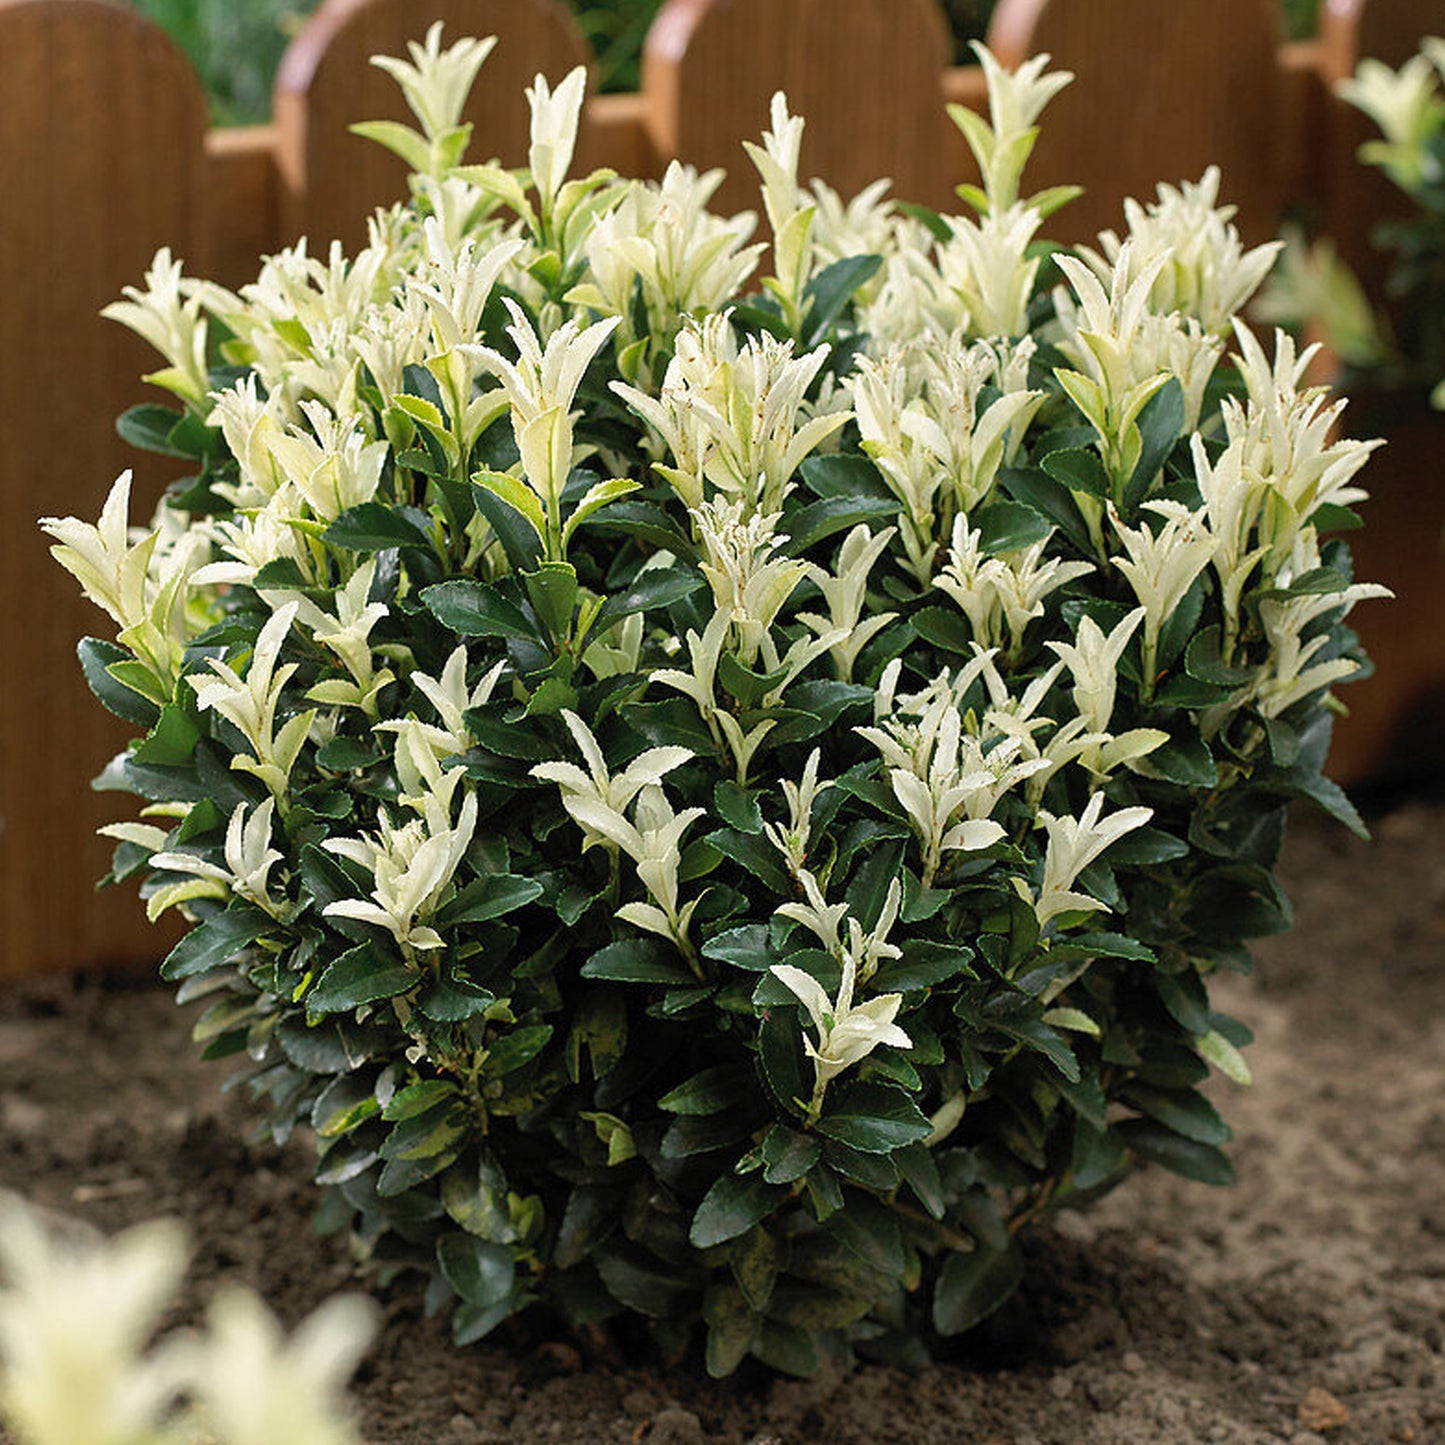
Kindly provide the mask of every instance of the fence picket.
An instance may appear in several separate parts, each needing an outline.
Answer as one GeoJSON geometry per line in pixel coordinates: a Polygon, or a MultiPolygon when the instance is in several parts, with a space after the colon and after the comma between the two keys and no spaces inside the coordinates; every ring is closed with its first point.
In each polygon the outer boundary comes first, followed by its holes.
{"type": "MultiPolygon", "coordinates": [[[[199,83],[169,39],[130,10],[91,0],[0,0],[0,196],[0,390],[8,416],[0,434],[0,647],[8,680],[0,706],[0,977],[155,955],[160,942],[129,889],[95,894],[92,883],[108,868],[110,845],[92,835],[99,822],[134,816],[134,800],[89,793],[86,783],[122,745],[127,732],[91,700],[74,659],[75,640],[110,626],[47,555],[47,542],[35,525],[39,514],[95,516],[115,473],[136,460],[111,427],[111,417],[148,391],[137,378],[157,364],[149,348],[97,313],[125,284],[139,279],[157,247],[167,243],[195,269],[204,268],[203,142],[207,112],[199,83]]],[[[164,470],[149,466],[136,490],[136,515],[153,505],[164,470]]]]}
{"type": "Polygon", "coordinates": [[[510,165],[525,163],[528,121],[523,91],[539,71],[554,83],[577,64],[591,64],[591,50],[558,0],[327,0],[288,48],[277,79],[274,106],[282,187],[282,226],[288,240],[307,234],[314,254],[322,254],[335,237],[351,249],[365,239],[365,219],[375,207],[405,196],[405,166],[381,147],[350,134],[347,126],[360,119],[391,119],[415,124],[393,79],[368,62],[373,54],[405,55],[407,41],[421,41],[433,21],[444,22],[444,44],[468,35],[498,35],[499,41],[471,95],[464,117],[475,125],[468,159],[482,161],[495,157],[510,165]]]}
{"type": "Polygon", "coordinates": [[[1281,74],[1277,57],[1278,27],[1273,0],[1212,0],[1206,4],[1163,3],[1159,0],[1001,0],[991,25],[988,42],[1003,63],[1012,68],[1034,53],[1049,52],[1055,67],[1074,70],[1077,80],[1053,101],[1026,179],[1031,190],[1062,183],[1083,184],[1086,195],[1057,214],[1050,232],[1068,240],[1088,239],[1100,229],[1122,225],[1121,202],[1125,195],[1153,199],[1156,183],[1197,179],[1209,164],[1218,164],[1224,176],[1223,197],[1238,207],[1237,224],[1249,240],[1261,241],[1274,233],[1281,206],[1281,74]]]}
{"type": "Polygon", "coordinates": [[[767,124],[770,97],[779,88],[787,92],[792,112],[806,117],[801,174],[821,177],[848,196],[879,176],[891,177],[897,196],[937,203],[945,193],[940,157],[942,77],[947,55],[946,28],[934,0],[668,0],[646,39],[643,87],[654,144],[662,157],[678,157],[701,168],[724,166],[729,178],[716,203],[726,209],[757,206],[756,178],[740,147],[741,139],[758,137],[767,124]]]}

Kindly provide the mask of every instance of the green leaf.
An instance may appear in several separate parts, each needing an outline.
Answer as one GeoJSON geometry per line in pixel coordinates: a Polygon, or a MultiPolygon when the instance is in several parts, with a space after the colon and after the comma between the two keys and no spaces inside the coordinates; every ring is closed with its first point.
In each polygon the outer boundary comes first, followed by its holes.
{"type": "Polygon", "coordinates": [[[723,1378],[733,1373],[747,1355],[760,1325],[760,1318],[750,1307],[739,1289],[726,1286],[715,1286],[708,1291],[703,1304],[703,1314],[707,1329],[706,1368],[712,1378],[723,1378]]]}
{"type": "Polygon", "coordinates": [[[809,281],[803,293],[805,320],[808,327],[806,345],[811,348],[819,344],[856,291],[874,275],[883,262],[879,255],[864,254],[844,257],[826,266],[809,281]]]}
{"type": "Polygon", "coordinates": [[[1185,406],[1183,389],[1178,376],[1172,376],[1146,403],[1137,421],[1142,447],[1136,469],[1126,485],[1122,501],[1125,512],[1131,515],[1148,494],[1153,482],[1183,432],[1185,423],[1185,406]]]}
{"type": "Polygon", "coordinates": [[[169,981],[185,979],[229,962],[247,946],[275,929],[274,920],[262,910],[242,903],[212,915],[196,926],[174,946],[160,966],[160,977],[169,981]]]}
{"type": "Polygon", "coordinates": [[[715,1181],[699,1205],[692,1219],[688,1239],[695,1248],[706,1249],[743,1235],[771,1212],[778,1198],[776,1192],[756,1176],[739,1176],[727,1173],[715,1181]]]}
{"type": "Polygon", "coordinates": [[[502,916],[519,908],[541,896],[544,891],[543,884],[536,879],[504,873],[484,876],[463,888],[437,918],[438,924],[445,927],[481,922],[502,916]]]}
{"type": "Polygon", "coordinates": [[[712,737],[692,701],[684,697],[671,697],[652,702],[626,702],[619,708],[622,715],[652,746],[683,746],[700,757],[710,757],[717,751],[712,737]]]}
{"type": "Polygon", "coordinates": [[[579,971],[582,977],[634,983],[651,983],[681,986],[696,985],[697,979],[674,951],[648,938],[631,938],[612,943],[593,953],[579,971]]]}
{"type": "Polygon", "coordinates": [[[1190,788],[1207,789],[1217,785],[1218,775],[1214,760],[1204,739],[1196,733],[1179,733],[1164,744],[1130,764],[1139,773],[1190,788]]]}
{"type": "Polygon", "coordinates": [[[702,957],[727,963],[750,972],[765,973],[776,959],[769,946],[767,924],[755,923],[726,930],[708,939],[701,949],[702,957]]]}
{"type": "Polygon", "coordinates": [[[1233,1184],[1236,1172],[1228,1157],[1217,1147],[1191,1140],[1150,1119],[1127,1119],[1115,1126],[1118,1137],[1141,1158],[1196,1182],[1219,1186],[1233,1184]]]}
{"type": "Polygon", "coordinates": [[[119,678],[112,669],[115,665],[133,661],[129,653],[116,644],[87,636],[77,644],[77,653],[85,679],[92,692],[108,711],[130,723],[148,728],[154,725],[159,715],[159,706],[148,694],[137,691],[119,678]]]}
{"type": "Polygon", "coordinates": [[[531,1061],[549,1041],[554,1031],[551,1024],[539,1024],[515,1028],[488,1046],[486,1058],[480,1075],[485,1078],[499,1078],[520,1068],[531,1061]]]}
{"type": "Polygon", "coordinates": [[[420,1081],[397,1091],[384,1107],[382,1118],[388,1122],[403,1122],[427,1113],[441,1103],[460,1098],[457,1085],[447,1080],[433,1079],[420,1081]]]}
{"type": "Polygon", "coordinates": [[[1119,1177],[1127,1165],[1127,1157],[1123,1145],[1114,1131],[1097,1129],[1082,1116],[1076,1121],[1070,1167],[1071,1181],[1074,1189],[1083,1192],[1092,1191],[1119,1177]]]}
{"type": "Polygon", "coordinates": [[[926,1138],[932,1131],[932,1124],[910,1096],[900,1090],[883,1085],[855,1083],[831,1091],[827,1098],[825,1112],[815,1125],[816,1132],[864,1153],[885,1154],[926,1138]]]}
{"type": "Polygon", "coordinates": [[[748,834],[761,834],[763,823],[758,794],[742,789],[734,780],[722,779],[715,785],[713,793],[714,808],[723,821],[737,831],[748,834]]]}
{"type": "Polygon", "coordinates": [[[803,1052],[793,1010],[789,1008],[777,1008],[766,1012],[758,1027],[758,1058],[764,1080],[779,1105],[790,1113],[801,1114],[811,1089],[810,1083],[805,1081],[803,1067],[803,1052]]]}
{"type": "Polygon", "coordinates": [[[627,501],[613,504],[589,520],[591,531],[605,533],[614,532],[670,554],[682,561],[693,561],[696,556],[696,549],[689,538],[666,511],[652,503],[641,501],[627,501]]]}
{"type": "Polygon", "coordinates": [[[394,507],[373,501],[360,504],[341,513],[325,532],[323,539],[327,546],[366,553],[401,547],[430,547],[430,540],[425,530],[427,520],[424,513],[413,507],[394,507]]]}
{"type": "Polygon", "coordinates": [[[765,1164],[764,1177],[768,1184],[787,1184],[806,1175],[820,1157],[821,1147],[815,1138],[782,1125],[773,1124],[763,1140],[762,1155],[765,1164]]]}
{"type": "Polygon", "coordinates": [[[495,1000],[495,996],[488,990],[479,987],[462,978],[453,975],[441,979],[423,990],[414,1002],[418,1012],[434,1021],[451,1023],[462,1022],[484,1012],[495,1000]]]}
{"type": "MultiPolygon", "coordinates": [[[[513,571],[518,574],[535,569],[540,559],[546,519],[539,524],[536,519],[541,510],[540,502],[525,484],[509,479],[515,486],[507,499],[491,486],[472,482],[472,494],[477,510],[487,522],[501,543],[513,571]],[[520,509],[529,507],[522,491],[535,502],[535,511],[520,509]]],[[[485,471],[488,481],[507,475],[499,472],[485,471]]],[[[506,486],[504,482],[497,482],[497,486],[506,486]]]]}
{"type": "Polygon", "coordinates": [[[115,420],[116,431],[129,445],[158,454],[175,457],[192,458],[196,453],[179,447],[171,441],[171,434],[184,414],[180,412],[157,404],[145,404],[130,407],[115,420]]]}
{"type": "Polygon", "coordinates": [[[970,1253],[952,1253],[945,1261],[934,1290],[932,1314],[934,1328],[945,1337],[960,1334],[976,1325],[1000,1308],[1017,1289],[1023,1278],[1023,1258],[1015,1245],[1001,1251],[979,1248],[970,1253]]]}
{"type": "Polygon", "coordinates": [[[971,625],[961,611],[951,607],[929,606],[912,615],[908,622],[920,638],[936,647],[959,654],[969,654],[974,637],[971,625]]]}
{"type": "Polygon", "coordinates": [[[1045,516],[1022,502],[998,500],[976,512],[970,519],[971,524],[980,532],[980,550],[991,555],[1019,550],[1045,539],[1054,529],[1054,524],[1045,516]]]}
{"type": "Polygon", "coordinates": [[[1236,667],[1226,662],[1221,656],[1221,629],[1217,624],[1196,632],[1187,645],[1184,654],[1184,668],[1189,676],[1203,682],[1229,688],[1235,688],[1247,682],[1253,674],[1253,669],[1236,667]]]}
{"type": "Polygon", "coordinates": [[[737,863],[758,879],[774,894],[781,898],[792,896],[791,883],[780,862],[780,854],[760,835],[747,834],[726,828],[708,835],[706,841],[725,857],[737,863]]]}
{"type": "Polygon", "coordinates": [[[350,1010],[363,1004],[397,996],[417,984],[419,976],[415,971],[378,954],[374,943],[366,942],[346,952],[329,964],[305,1000],[308,1014],[313,1016],[350,1010]]]}
{"type": "Polygon", "coordinates": [[[904,956],[900,959],[886,961],[879,966],[871,985],[874,992],[907,992],[931,987],[956,978],[971,978],[976,976],[972,967],[973,951],[967,944],[943,944],[924,940],[904,943],[904,956]]]}
{"type": "Polygon", "coordinates": [[[718,1065],[702,1070],[658,1100],[658,1107],[670,1113],[687,1116],[709,1116],[733,1108],[742,1101],[752,1080],[750,1070],[742,1063],[718,1065]]]}
{"type": "Polygon", "coordinates": [[[617,1301],[629,1309],[652,1318],[665,1319],[677,1312],[680,1300],[689,1289],[688,1282],[679,1278],[676,1270],[665,1270],[656,1263],[640,1263],[635,1251],[608,1245],[595,1256],[597,1271],[607,1289],[617,1301]]]}
{"type": "Polygon", "coordinates": [[[747,1302],[758,1312],[766,1309],[777,1279],[777,1245],[772,1235],[760,1225],[755,1225],[731,1247],[728,1263],[733,1267],[733,1277],[747,1302]]]}
{"type": "Polygon", "coordinates": [[[1092,546],[1087,525],[1068,488],[1040,469],[1005,468],[999,474],[999,485],[1007,496],[1030,507],[1053,521],[1081,554],[1091,555],[1092,546]]]}
{"type": "Polygon", "coordinates": [[[421,600],[437,620],[461,636],[515,638],[538,642],[543,641],[538,631],[517,605],[505,598],[493,586],[466,579],[455,579],[426,587],[421,594],[421,600]]]}
{"type": "Polygon", "coordinates": [[[806,457],[799,466],[799,478],[815,496],[822,498],[840,497],[853,499],[865,497],[890,502],[896,511],[900,505],[872,460],[856,453],[841,452],[806,457]]]}
{"type": "Polygon", "coordinates": [[[639,489],[639,483],[625,478],[613,478],[597,482],[590,487],[564,523],[562,535],[564,549],[577,528],[586,522],[602,509],[639,489]]]}
{"type": "Polygon", "coordinates": [[[840,494],[821,498],[784,515],[777,529],[789,538],[784,554],[794,557],[800,556],[818,543],[833,535],[862,523],[891,523],[896,521],[901,509],[896,498],[840,494]]]}
{"type": "Polygon", "coordinates": [[[1040,465],[1047,474],[1064,485],[1073,493],[1081,493],[1103,500],[1109,497],[1109,477],[1097,452],[1091,448],[1069,448],[1053,452],[1043,458],[1040,465]]]}
{"type": "Polygon", "coordinates": [[[191,708],[174,702],[164,708],[145,739],[132,751],[131,756],[136,763],[183,767],[189,764],[194,754],[195,746],[201,735],[200,725],[191,708]]]}
{"type": "Polygon", "coordinates": [[[592,626],[590,636],[594,638],[622,619],[637,612],[651,612],[666,608],[692,594],[706,584],[702,573],[693,568],[679,566],[664,569],[652,568],[643,571],[626,591],[608,597],[603,603],[592,626]]]}
{"type": "Polygon", "coordinates": [[[437,1242],[437,1260],[446,1281],[462,1300],[475,1306],[493,1306],[511,1299],[515,1281],[515,1265],[512,1250],[506,1245],[490,1242],[465,1232],[450,1232],[437,1242]]]}
{"type": "Polygon", "coordinates": [[[1121,1090],[1118,1097],[1174,1132],[1198,1143],[1208,1145],[1220,1145],[1232,1138],[1232,1131],[1215,1109],[1203,1096],[1192,1090],[1152,1088],[1140,1083],[1132,1082],[1121,1090]]]}

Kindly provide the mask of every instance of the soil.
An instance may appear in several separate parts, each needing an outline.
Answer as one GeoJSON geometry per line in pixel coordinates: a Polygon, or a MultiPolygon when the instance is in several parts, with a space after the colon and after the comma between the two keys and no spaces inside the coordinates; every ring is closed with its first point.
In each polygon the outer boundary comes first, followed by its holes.
{"type": "MultiPolygon", "coordinates": [[[[1237,1186],[1221,1192],[1146,1170],[1088,1214],[1062,1216],[1035,1234],[1026,1295],[948,1362],[914,1375],[872,1367],[801,1383],[755,1376],[729,1381],[584,1355],[573,1343],[518,1336],[458,1353],[413,1297],[394,1295],[353,1391],[369,1445],[533,1445],[537,1442],[629,1442],[633,1445],[862,1445],[862,1441],[947,1445],[1375,1445],[1445,1441],[1445,808],[1414,803],[1379,819],[1372,845],[1306,818],[1295,819],[1283,871],[1300,920],[1295,933],[1260,946],[1257,974],[1222,985],[1223,1006],[1256,1028],[1252,1089],[1222,1084],[1219,1101],[1236,1128],[1237,1186]]],[[[290,1322],[354,1279],[344,1240],[314,1236],[305,1141],[280,1149],[252,1141],[245,1101],[221,1092],[226,1067],[195,1062],[184,1012],[157,986],[86,978],[21,985],[0,996],[0,1184],[110,1231],[153,1215],[177,1215],[195,1232],[195,1257],[177,1319],[188,1318],[223,1279],[253,1285],[290,1322]]]]}

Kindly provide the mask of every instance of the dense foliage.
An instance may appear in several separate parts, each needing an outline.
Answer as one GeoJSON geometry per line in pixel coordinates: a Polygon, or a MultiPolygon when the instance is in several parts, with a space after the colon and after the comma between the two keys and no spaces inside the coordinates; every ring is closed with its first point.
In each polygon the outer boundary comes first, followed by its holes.
{"type": "Polygon", "coordinates": [[[706,211],[718,179],[673,164],[660,184],[568,175],[584,77],[534,85],[529,171],[464,165],[460,109],[487,45],[440,47],[437,31],[393,72],[422,127],[360,126],[414,166],[412,201],[377,215],[357,257],[280,253],[240,295],[185,278],[167,254],[111,313],[156,343],[181,411],[143,406],[121,420],[134,442],[198,461],[144,534],[127,533],[128,476],[118,480],[98,526],[51,518],[56,554],[119,626],[118,642],[83,642],[81,663],[101,702],[146,732],[99,783],[147,799],[146,822],[116,824],[115,880],[139,876],[153,915],[178,905],[196,922],[161,971],[212,1004],[195,1031],[210,1056],[239,1055],[276,1135],[310,1124],[331,1225],[352,1225],[382,1277],[419,1270],[468,1342],[535,1301],[581,1323],[635,1315],[671,1351],[705,1324],[708,1368],[722,1375],[748,1355],[800,1374],[840,1351],[906,1361],[985,1317],[1020,1281],[1019,1229],[1044,1209],[1094,1198],[1142,1158],[1211,1184],[1229,1181],[1228,1127],[1198,1087],[1212,1065],[1242,1082],[1245,1027],[1210,1008],[1209,977],[1249,965],[1243,942],[1290,921],[1272,872],[1288,802],[1307,797],[1357,827],[1345,797],[1323,777],[1335,685],[1360,667],[1344,614],[1360,596],[1343,542],[1369,444],[1330,440],[1337,407],[1301,382],[1305,361],[1279,336],[1273,358],[1234,316],[1270,266],[1274,247],[1244,251],[1209,176],[1128,211],[1128,235],[1067,255],[1035,238],[1067,191],[1020,198],[1036,116],[1068,76],[992,64],[992,119],[956,112],[984,182],[961,190],[973,219],[797,183],[803,126],[778,95],[762,145],[750,145],[774,242],[760,290],[753,218],[706,211]]]}

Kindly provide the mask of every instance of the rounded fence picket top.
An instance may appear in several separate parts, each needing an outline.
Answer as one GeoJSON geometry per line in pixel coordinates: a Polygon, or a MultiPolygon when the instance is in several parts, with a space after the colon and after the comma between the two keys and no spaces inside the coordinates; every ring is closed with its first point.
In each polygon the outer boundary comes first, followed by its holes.
{"type": "Polygon", "coordinates": [[[1242,233],[1256,243],[1274,235],[1280,215],[1279,136],[1283,116],[1278,21],[1273,0],[1211,0],[1208,5],[1155,4],[1152,0],[1113,0],[1102,6],[1059,0],[999,0],[988,39],[1003,64],[1014,67],[1030,55],[1049,54],[1055,67],[1074,71],[1077,80],[1061,97],[1036,149],[1030,172],[1035,185],[1082,184],[1085,195],[1059,217],[1060,239],[1085,242],[1101,229],[1120,227],[1123,197],[1152,198],[1156,183],[1196,180],[1213,164],[1227,176],[1242,233]]]}
{"type": "Polygon", "coordinates": [[[347,131],[357,119],[409,121],[411,117],[394,83],[368,60],[377,54],[405,56],[408,42],[421,42],[432,24],[441,22],[449,39],[464,35],[504,37],[488,63],[488,82],[472,91],[464,117],[474,128],[469,159],[519,165],[525,162],[528,126],[514,99],[539,71],[554,83],[577,65],[590,66],[593,56],[570,13],[559,0],[438,0],[421,6],[413,0],[327,0],[304,24],[283,58],[275,87],[274,114],[278,129],[278,162],[285,189],[281,217],[290,239],[306,234],[315,254],[323,255],[331,240],[341,239],[349,251],[365,240],[365,219],[376,206],[392,202],[402,191],[407,169],[393,156],[347,131]]]}

